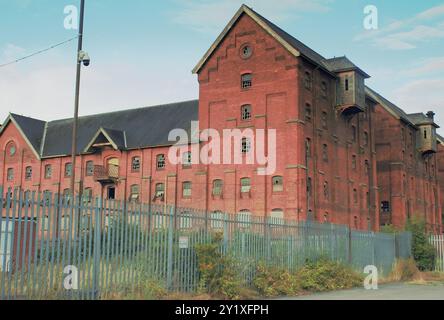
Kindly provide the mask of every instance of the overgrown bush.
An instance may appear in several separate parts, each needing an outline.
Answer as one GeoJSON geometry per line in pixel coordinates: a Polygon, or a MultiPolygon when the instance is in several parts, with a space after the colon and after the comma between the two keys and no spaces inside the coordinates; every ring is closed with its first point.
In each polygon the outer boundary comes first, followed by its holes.
{"type": "Polygon", "coordinates": [[[397,260],[395,264],[391,274],[389,278],[394,281],[408,281],[415,280],[419,275],[419,271],[414,260],[412,259],[399,259],[401,260],[397,260]]]}
{"type": "Polygon", "coordinates": [[[267,268],[264,264],[260,264],[257,268],[256,275],[253,282],[255,288],[261,295],[266,297],[287,296],[296,295],[300,292],[300,288],[294,275],[283,269],[271,268],[267,268]]]}
{"type": "Polygon", "coordinates": [[[309,262],[300,270],[296,274],[296,280],[302,289],[309,291],[320,292],[335,290],[348,289],[362,285],[363,281],[363,277],[352,269],[340,263],[325,259],[321,259],[315,262],[309,262]]]}
{"type": "Polygon", "coordinates": [[[408,222],[407,227],[408,231],[412,232],[412,254],[417,266],[420,271],[430,271],[434,269],[435,263],[436,253],[435,249],[432,244],[429,243],[428,239],[429,235],[426,230],[426,225],[424,221],[419,219],[413,219],[408,222]]]}
{"type": "Polygon", "coordinates": [[[237,266],[232,258],[221,253],[222,234],[218,233],[214,234],[210,243],[204,244],[199,244],[195,247],[198,260],[200,278],[199,287],[199,293],[207,293],[213,295],[218,295],[232,300],[239,299],[239,294],[241,290],[241,283],[237,266]]]}

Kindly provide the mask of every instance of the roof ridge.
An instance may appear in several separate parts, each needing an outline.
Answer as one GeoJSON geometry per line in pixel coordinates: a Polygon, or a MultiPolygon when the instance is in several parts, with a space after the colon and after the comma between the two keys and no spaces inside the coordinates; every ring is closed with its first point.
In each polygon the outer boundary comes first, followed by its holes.
{"type": "MultiPolygon", "coordinates": [[[[159,108],[171,106],[179,104],[194,102],[198,102],[200,100],[196,99],[192,99],[190,100],[180,101],[169,103],[157,105],[148,106],[132,108],[125,109],[107,112],[93,114],[81,116],[80,115],[79,119],[83,119],[93,117],[106,115],[113,114],[122,113],[130,111],[136,111],[144,109],[153,108],[159,108]]],[[[48,121],[48,123],[53,123],[66,121],[71,120],[73,120],[73,116],[69,118],[65,118],[48,121]]]]}

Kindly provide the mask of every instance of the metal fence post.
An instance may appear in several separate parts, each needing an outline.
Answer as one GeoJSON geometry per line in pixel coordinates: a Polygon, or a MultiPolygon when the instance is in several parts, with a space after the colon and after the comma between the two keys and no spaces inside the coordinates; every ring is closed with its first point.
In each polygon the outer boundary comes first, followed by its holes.
{"type": "Polygon", "coordinates": [[[168,247],[167,268],[167,288],[168,290],[172,290],[172,278],[173,258],[173,234],[174,226],[173,222],[174,214],[174,207],[172,206],[171,205],[169,218],[170,218],[169,224],[168,237],[168,247]]]}
{"type": "Polygon", "coordinates": [[[94,221],[95,219],[94,232],[94,241],[93,272],[93,299],[98,299],[99,295],[99,291],[100,263],[100,258],[101,254],[100,250],[101,244],[101,232],[102,228],[101,217],[102,199],[97,197],[96,201],[95,216],[94,221]]]}

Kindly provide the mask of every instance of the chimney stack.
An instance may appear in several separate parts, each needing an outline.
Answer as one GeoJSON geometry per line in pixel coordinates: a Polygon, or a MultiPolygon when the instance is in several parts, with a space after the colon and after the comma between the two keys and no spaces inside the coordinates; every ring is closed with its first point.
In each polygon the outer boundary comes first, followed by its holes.
{"type": "Polygon", "coordinates": [[[434,120],[435,113],[432,111],[428,111],[430,112],[426,112],[428,113],[426,114],[429,119],[434,120]]]}

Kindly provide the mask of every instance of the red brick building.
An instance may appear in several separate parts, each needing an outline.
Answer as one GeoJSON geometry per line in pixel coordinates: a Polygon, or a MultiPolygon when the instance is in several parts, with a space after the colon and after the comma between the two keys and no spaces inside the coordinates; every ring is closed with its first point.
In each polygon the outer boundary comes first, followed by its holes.
{"type": "MultiPolygon", "coordinates": [[[[326,59],[248,7],[242,6],[193,71],[197,74],[200,88],[199,100],[84,117],[79,120],[78,167],[72,168],[70,159],[72,119],[47,122],[11,114],[0,131],[0,184],[6,187],[20,187],[25,190],[68,194],[71,175],[75,169],[77,194],[132,200],[148,203],[164,203],[216,212],[241,212],[256,215],[347,224],[354,228],[378,230],[381,223],[403,224],[409,215],[422,213],[430,224],[441,226],[440,195],[436,172],[437,162],[433,147],[423,151],[418,132],[423,128],[421,121],[405,124],[388,110],[386,100],[365,86],[366,73],[345,57],[326,59]],[[276,171],[271,175],[258,175],[261,166],[252,164],[188,164],[188,150],[179,156],[187,160],[181,164],[172,164],[168,157],[170,147],[174,142],[168,140],[169,132],[178,127],[192,133],[191,121],[199,121],[200,131],[211,128],[221,132],[225,129],[275,129],[277,137],[276,152],[276,171]],[[408,138],[410,132],[418,138],[415,150],[400,146],[402,131],[408,138]],[[413,153],[413,162],[398,167],[398,148],[413,153]],[[418,189],[402,189],[405,180],[413,178],[418,189]],[[392,142],[391,152],[386,152],[386,141],[392,142]],[[425,176],[425,170],[434,171],[434,175],[425,176]],[[388,126],[381,131],[381,120],[388,126]],[[391,214],[387,215],[387,200],[391,214]]],[[[436,138],[435,127],[427,123],[431,139],[436,138]]],[[[203,149],[207,142],[201,141],[198,145],[203,149]]],[[[190,139],[189,148],[197,145],[190,139]]]]}

